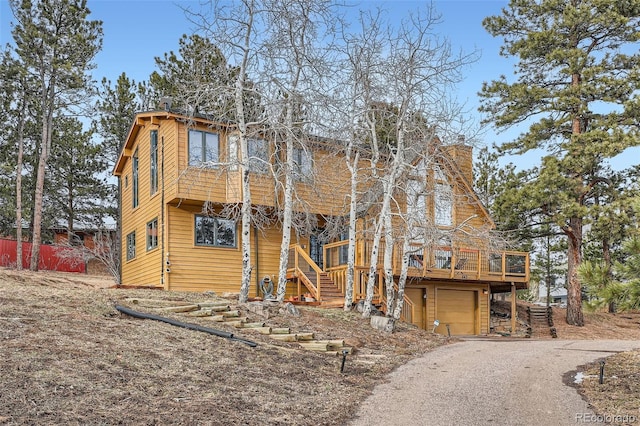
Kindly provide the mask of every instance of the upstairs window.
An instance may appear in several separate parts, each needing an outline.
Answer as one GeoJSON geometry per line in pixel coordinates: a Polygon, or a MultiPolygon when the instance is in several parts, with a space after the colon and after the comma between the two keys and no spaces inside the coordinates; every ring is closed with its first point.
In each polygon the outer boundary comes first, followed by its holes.
{"type": "Polygon", "coordinates": [[[195,215],[195,245],[202,246],[236,248],[236,221],[219,218],[199,215],[195,215]]]}
{"type": "Polygon", "coordinates": [[[313,169],[312,166],[312,158],[311,153],[304,149],[300,148],[294,148],[293,153],[294,175],[297,179],[304,180],[308,180],[311,178],[313,169]]]}
{"type": "Polygon", "coordinates": [[[189,166],[199,166],[216,167],[219,162],[219,135],[216,133],[207,132],[196,130],[189,130],[188,136],[189,154],[188,162],[189,166]]]}
{"type": "Polygon", "coordinates": [[[138,158],[138,150],[136,149],[133,155],[132,160],[132,207],[135,208],[139,205],[138,189],[138,169],[139,165],[138,158]]]}
{"type": "Polygon", "coordinates": [[[158,189],[158,134],[157,130],[152,130],[150,133],[150,191],[151,195],[155,194],[158,189]]]}
{"type": "Polygon", "coordinates": [[[407,215],[416,223],[422,222],[426,213],[426,200],[425,195],[426,193],[425,184],[423,180],[415,178],[409,178],[407,181],[406,193],[407,201],[407,215]]]}
{"type": "Polygon", "coordinates": [[[249,170],[255,172],[262,173],[266,173],[268,170],[269,156],[268,149],[268,145],[266,141],[262,139],[248,139],[247,144],[248,150],[249,166],[249,170]]]}
{"type": "Polygon", "coordinates": [[[435,182],[435,209],[434,216],[436,225],[443,226],[453,226],[453,191],[445,175],[440,168],[436,167],[434,172],[435,182]]]}

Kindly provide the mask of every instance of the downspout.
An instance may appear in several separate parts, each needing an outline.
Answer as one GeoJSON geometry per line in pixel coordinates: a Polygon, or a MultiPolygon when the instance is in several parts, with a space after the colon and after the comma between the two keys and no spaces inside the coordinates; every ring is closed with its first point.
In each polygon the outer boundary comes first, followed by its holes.
{"type": "MultiPolygon", "coordinates": [[[[160,259],[161,265],[161,284],[164,289],[168,290],[167,286],[165,285],[165,263],[169,264],[169,258],[167,253],[166,257],[166,261],[163,256],[165,252],[165,237],[166,233],[165,222],[165,195],[164,172],[164,136],[161,136],[160,152],[161,156],[160,163],[160,173],[161,195],[161,224],[159,228],[162,229],[161,248],[161,255],[160,259]]],[[[168,264],[166,266],[168,269],[168,264]]]]}
{"type": "Polygon", "coordinates": [[[256,296],[260,296],[260,289],[259,282],[260,284],[259,269],[259,263],[258,236],[258,230],[255,224],[253,228],[254,234],[255,259],[255,272],[256,292],[256,296]]]}
{"type": "Polygon", "coordinates": [[[118,213],[118,217],[116,227],[116,231],[117,247],[119,259],[118,264],[118,285],[122,285],[123,274],[122,273],[122,266],[124,257],[124,253],[122,250],[122,185],[122,174],[118,178],[118,201],[117,205],[118,213]]]}

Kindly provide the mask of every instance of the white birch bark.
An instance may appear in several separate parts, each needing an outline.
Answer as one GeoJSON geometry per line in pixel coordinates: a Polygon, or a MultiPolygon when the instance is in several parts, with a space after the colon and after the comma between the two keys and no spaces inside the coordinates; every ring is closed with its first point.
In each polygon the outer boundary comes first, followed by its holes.
{"type": "Polygon", "coordinates": [[[393,262],[394,242],[392,218],[389,210],[384,214],[385,240],[385,244],[383,258],[383,266],[386,295],[386,316],[391,316],[392,309],[394,302],[395,289],[393,273],[393,262]]]}
{"type": "Polygon", "coordinates": [[[359,152],[356,152],[353,160],[351,160],[352,142],[350,142],[346,157],[346,164],[351,176],[350,193],[349,218],[348,236],[349,240],[346,276],[346,283],[344,305],[344,311],[350,310],[353,302],[355,279],[355,258],[356,242],[357,196],[358,174],[359,152]]]}
{"type": "Polygon", "coordinates": [[[247,134],[247,123],[245,118],[244,97],[246,77],[249,58],[250,44],[253,28],[254,9],[255,5],[253,1],[246,1],[247,19],[245,26],[246,31],[242,48],[242,59],[239,65],[239,71],[235,86],[235,104],[239,135],[240,158],[242,178],[241,236],[242,256],[242,274],[239,298],[239,303],[245,303],[248,299],[252,273],[251,254],[251,243],[250,232],[252,219],[251,215],[252,203],[250,181],[247,134]]]}
{"type": "MultiPolygon", "coordinates": [[[[294,138],[290,131],[288,133],[286,147],[285,179],[284,196],[284,204],[282,224],[282,236],[279,261],[278,281],[277,290],[277,301],[283,301],[285,296],[287,280],[287,270],[291,240],[292,217],[293,211],[293,171],[294,167],[293,158],[293,148],[294,138]]],[[[287,107],[287,116],[286,120],[288,125],[292,124],[292,119],[293,111],[291,107],[287,107]]],[[[292,130],[292,127],[287,128],[292,130]]]]}

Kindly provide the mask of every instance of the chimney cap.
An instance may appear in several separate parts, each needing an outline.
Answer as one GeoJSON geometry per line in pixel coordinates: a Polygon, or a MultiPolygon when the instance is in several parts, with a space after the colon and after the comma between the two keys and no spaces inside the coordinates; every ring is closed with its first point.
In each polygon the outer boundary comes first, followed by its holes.
{"type": "Polygon", "coordinates": [[[164,96],[166,97],[161,97],[159,103],[160,108],[165,110],[167,111],[171,109],[172,101],[173,100],[169,97],[164,96]]]}

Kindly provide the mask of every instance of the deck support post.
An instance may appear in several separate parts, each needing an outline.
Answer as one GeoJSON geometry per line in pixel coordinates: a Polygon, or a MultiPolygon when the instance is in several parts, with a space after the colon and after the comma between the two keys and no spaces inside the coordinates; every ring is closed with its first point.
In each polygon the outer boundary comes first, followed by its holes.
{"type": "Polygon", "coordinates": [[[515,282],[512,282],[511,285],[511,335],[515,334],[516,330],[517,305],[516,304],[516,287],[515,282]]]}

